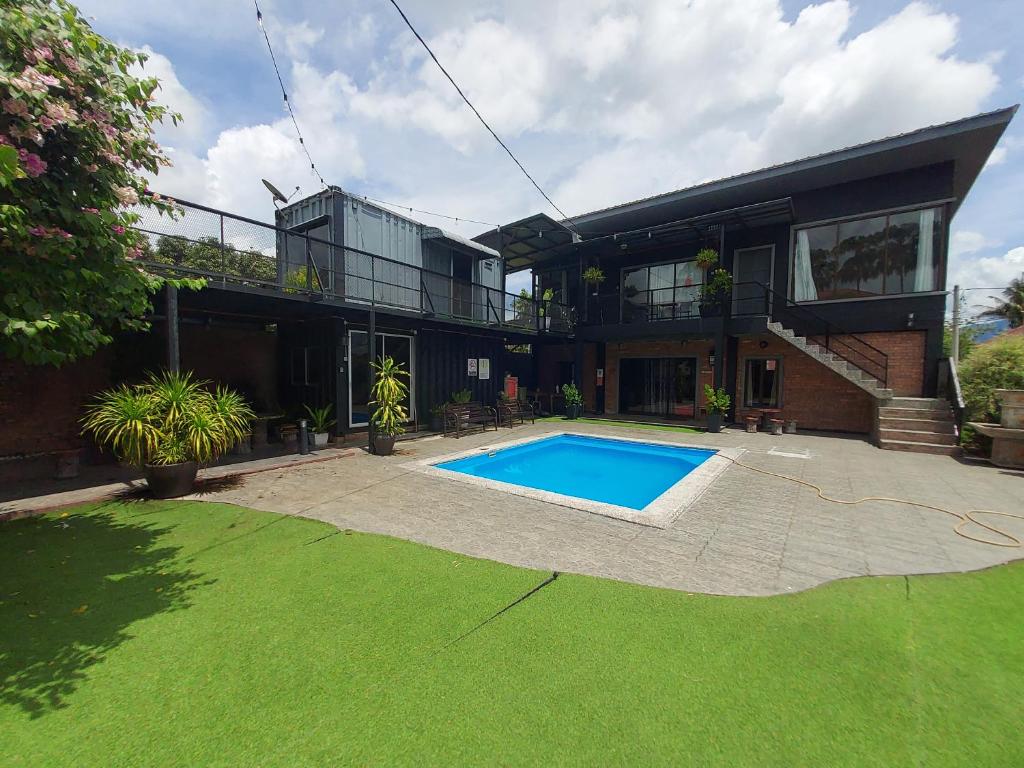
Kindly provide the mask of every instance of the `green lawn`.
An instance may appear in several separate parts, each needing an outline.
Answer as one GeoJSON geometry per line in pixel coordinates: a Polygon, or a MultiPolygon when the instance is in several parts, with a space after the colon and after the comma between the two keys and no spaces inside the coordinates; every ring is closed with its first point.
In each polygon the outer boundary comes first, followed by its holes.
{"type": "Polygon", "coordinates": [[[4,766],[260,766],[436,764],[643,764],[758,766],[1024,765],[1021,694],[1024,684],[1024,567],[1017,565],[966,575],[852,580],[798,594],[766,599],[710,597],[565,575],[465,638],[459,637],[550,575],[469,558],[384,537],[341,532],[323,524],[212,503],[112,503],[0,525],[0,729],[4,766]]]}
{"type": "Polygon", "coordinates": [[[563,416],[550,416],[537,419],[543,422],[558,422],[592,424],[603,426],[610,426],[627,427],[635,429],[643,429],[669,431],[684,433],[700,433],[704,431],[680,425],[648,423],[582,417],[571,421],[563,416]]]}

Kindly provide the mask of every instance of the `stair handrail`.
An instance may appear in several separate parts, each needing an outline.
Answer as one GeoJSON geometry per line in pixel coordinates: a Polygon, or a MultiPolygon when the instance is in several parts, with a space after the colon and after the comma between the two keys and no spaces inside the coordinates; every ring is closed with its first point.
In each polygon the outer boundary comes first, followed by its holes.
{"type": "Polygon", "coordinates": [[[884,388],[888,383],[888,355],[858,335],[843,329],[803,305],[796,302],[789,297],[776,291],[769,286],[756,281],[746,281],[737,285],[749,284],[757,286],[765,291],[765,311],[770,317],[773,307],[771,298],[778,297],[783,301],[787,310],[792,308],[825,326],[825,350],[832,352],[851,364],[879,380],[884,388]],[[880,377],[832,347],[835,342],[841,344],[882,369],[880,377]],[[880,356],[881,361],[871,361],[870,355],[858,350],[841,338],[834,338],[837,335],[855,340],[880,356]]]}

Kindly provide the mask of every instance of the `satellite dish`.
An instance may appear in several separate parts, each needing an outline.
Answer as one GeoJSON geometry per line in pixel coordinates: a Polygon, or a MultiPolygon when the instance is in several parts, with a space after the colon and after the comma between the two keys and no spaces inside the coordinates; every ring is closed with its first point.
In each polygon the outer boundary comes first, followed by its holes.
{"type": "Polygon", "coordinates": [[[276,202],[280,202],[286,204],[288,203],[288,198],[276,187],[272,183],[266,179],[260,179],[264,185],[270,192],[276,202]]]}

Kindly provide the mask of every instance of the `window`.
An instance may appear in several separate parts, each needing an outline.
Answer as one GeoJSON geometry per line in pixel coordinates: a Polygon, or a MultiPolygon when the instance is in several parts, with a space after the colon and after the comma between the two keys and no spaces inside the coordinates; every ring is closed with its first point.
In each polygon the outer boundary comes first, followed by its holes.
{"type": "Polygon", "coordinates": [[[756,408],[779,408],[781,403],[781,372],[782,362],[780,358],[746,359],[744,379],[744,406],[756,408]]]}
{"type": "Polygon", "coordinates": [[[648,266],[627,270],[623,274],[623,322],[645,322],[657,320],[669,320],[699,315],[699,300],[702,272],[693,260],[673,263],[648,266]]]}
{"type": "Polygon", "coordinates": [[[797,230],[794,245],[793,296],[796,301],[808,301],[890,295],[938,290],[942,227],[942,208],[926,209],[864,218],[797,230]]]}

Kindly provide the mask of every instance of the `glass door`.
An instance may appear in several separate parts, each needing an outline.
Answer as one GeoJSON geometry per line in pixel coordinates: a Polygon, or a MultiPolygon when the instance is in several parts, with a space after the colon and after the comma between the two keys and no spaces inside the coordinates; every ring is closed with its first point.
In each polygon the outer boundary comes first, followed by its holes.
{"type": "MultiPolygon", "coordinates": [[[[369,336],[368,331],[352,330],[349,335],[350,340],[349,347],[349,427],[360,427],[368,425],[370,412],[370,369],[369,336]]],[[[376,357],[390,356],[408,372],[410,376],[404,381],[408,386],[408,393],[403,402],[410,420],[414,419],[415,396],[414,337],[379,332],[376,336],[376,357]]]]}
{"type": "Polygon", "coordinates": [[[697,358],[681,358],[625,358],[620,361],[620,412],[649,415],[667,418],[693,418],[697,378],[697,358]]]}

